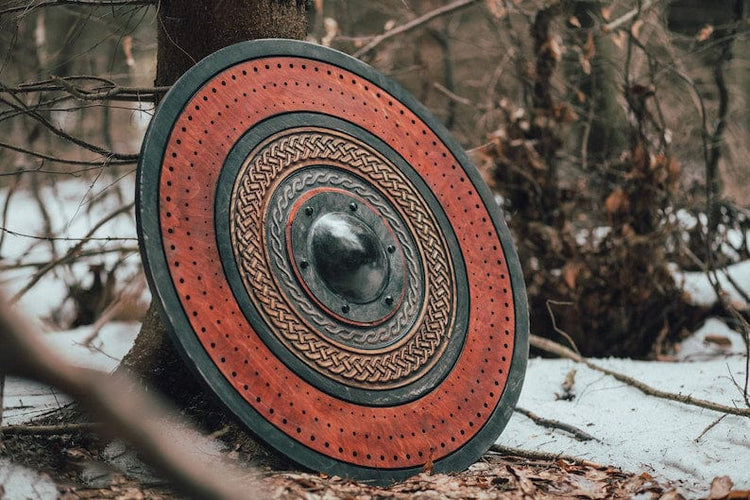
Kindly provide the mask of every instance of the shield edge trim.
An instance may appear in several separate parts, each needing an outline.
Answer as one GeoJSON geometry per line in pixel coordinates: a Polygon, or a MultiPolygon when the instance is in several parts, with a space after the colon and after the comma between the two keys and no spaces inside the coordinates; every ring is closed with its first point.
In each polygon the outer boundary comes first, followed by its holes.
{"type": "Polygon", "coordinates": [[[493,195],[462,148],[445,127],[415,98],[399,85],[364,63],[342,52],[297,40],[275,39],[262,39],[243,42],[223,48],[199,62],[180,77],[163,98],[150,123],[142,143],[136,176],[136,207],[137,229],[142,260],[151,291],[158,297],[158,309],[178,352],[220,402],[258,437],[280,453],[301,465],[341,476],[372,480],[383,485],[421,472],[421,467],[383,469],[364,467],[335,460],[294,441],[264,418],[237,393],[213,363],[187,321],[183,307],[176,294],[169,273],[160,233],[146,234],[146,229],[159,228],[159,189],[154,177],[158,178],[169,133],[184,105],[203,83],[220,72],[239,63],[263,57],[296,56],[333,64],[352,72],[391,93],[413,111],[444,143],[455,156],[483,201],[500,240],[508,268],[513,296],[515,326],[513,352],[506,384],[497,405],[483,426],[458,450],[434,462],[434,472],[447,472],[465,469],[487,451],[506,426],[520,394],[527,366],[529,326],[528,306],[523,275],[513,241],[500,209],[493,201],[493,195]],[[157,261],[163,265],[159,268],[151,265],[157,261]],[[181,334],[177,331],[190,331],[192,335],[181,334]],[[149,156],[152,151],[161,153],[149,156]]]}

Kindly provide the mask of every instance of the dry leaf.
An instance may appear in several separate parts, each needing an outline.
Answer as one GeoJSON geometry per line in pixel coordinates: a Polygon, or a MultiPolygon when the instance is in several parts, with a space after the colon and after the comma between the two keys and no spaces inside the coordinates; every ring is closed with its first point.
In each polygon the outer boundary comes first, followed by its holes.
{"type": "Polygon", "coordinates": [[[640,31],[644,24],[644,20],[638,19],[632,25],[630,30],[633,37],[638,38],[640,31]]]}
{"type": "Polygon", "coordinates": [[[324,46],[329,46],[338,33],[339,29],[338,22],[334,19],[329,17],[325,18],[323,22],[325,33],[321,40],[321,44],[324,46]]]}
{"type": "Polygon", "coordinates": [[[564,392],[569,393],[573,390],[575,383],[575,378],[577,371],[574,369],[570,369],[567,373],[564,380],[561,385],[564,392]]]}
{"type": "Polygon", "coordinates": [[[709,500],[716,500],[726,498],[732,490],[733,484],[732,480],[727,476],[720,476],[714,478],[711,483],[709,496],[709,500]]]}
{"type": "Polygon", "coordinates": [[[712,34],[714,30],[713,26],[711,25],[704,25],[706,26],[702,27],[696,36],[696,41],[701,42],[706,41],[712,34]]]}
{"type": "Polygon", "coordinates": [[[675,490],[673,489],[664,493],[659,499],[660,500],[684,500],[684,497],[679,493],[675,490]]]}
{"type": "Polygon", "coordinates": [[[128,36],[123,37],[122,46],[123,50],[126,60],[126,65],[131,68],[135,66],[135,61],[132,52],[133,39],[131,35],[126,35],[128,36]]]}
{"type": "Polygon", "coordinates": [[[572,16],[568,19],[568,23],[573,26],[577,28],[581,28],[582,26],[579,19],[577,17],[573,16],[572,16]]]}
{"type": "Polygon", "coordinates": [[[507,11],[500,0],[486,0],[486,4],[487,8],[492,15],[496,19],[502,19],[507,15],[507,11]]]}
{"type": "Polygon", "coordinates": [[[596,48],[593,31],[589,31],[588,33],[586,42],[583,48],[584,52],[584,56],[587,60],[593,58],[596,52],[596,48]]]}
{"type": "Polygon", "coordinates": [[[591,64],[589,60],[585,58],[582,53],[580,60],[580,62],[582,70],[586,75],[590,75],[591,71],[591,64]]]}
{"type": "Polygon", "coordinates": [[[703,343],[708,344],[713,344],[717,345],[721,347],[731,347],[732,343],[730,339],[723,335],[715,334],[709,334],[704,337],[703,343]]]}
{"type": "Polygon", "coordinates": [[[624,49],[623,48],[627,39],[627,35],[625,31],[619,30],[611,34],[611,39],[615,46],[620,49],[624,49]]]}
{"type": "Polygon", "coordinates": [[[630,207],[630,201],[628,195],[620,188],[616,188],[607,198],[605,202],[605,207],[607,212],[610,216],[619,213],[627,212],[630,207]]]}
{"type": "Polygon", "coordinates": [[[566,263],[562,271],[563,278],[568,287],[572,290],[575,290],[576,283],[576,279],[581,268],[580,264],[576,263],[572,263],[568,262],[570,263],[566,263]]]}
{"type": "Polygon", "coordinates": [[[606,21],[609,21],[611,18],[611,8],[609,7],[602,7],[601,10],[601,14],[602,18],[606,21]]]}

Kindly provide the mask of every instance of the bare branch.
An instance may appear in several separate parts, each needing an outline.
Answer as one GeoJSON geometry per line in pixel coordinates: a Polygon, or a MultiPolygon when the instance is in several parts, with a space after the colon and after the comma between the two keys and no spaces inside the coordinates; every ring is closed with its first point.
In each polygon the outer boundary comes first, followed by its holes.
{"type": "Polygon", "coordinates": [[[449,14],[476,3],[479,0],[459,0],[433,10],[421,16],[377,36],[364,46],[355,52],[353,56],[359,58],[375,49],[381,43],[386,40],[414,29],[440,16],[449,14]]]}
{"type": "Polygon", "coordinates": [[[85,243],[90,241],[90,237],[94,234],[105,224],[121,214],[129,212],[133,208],[134,204],[133,202],[114,211],[106,216],[90,229],[84,238],[68,250],[65,255],[57,259],[51,261],[39,270],[23,288],[13,296],[10,303],[14,304],[44,276],[48,272],[56,267],[79,252],[85,243]]]}
{"type": "Polygon", "coordinates": [[[65,423],[67,424],[49,425],[12,425],[0,428],[0,433],[7,436],[14,435],[53,435],[76,434],[83,432],[89,432],[101,428],[101,425],[92,423],[65,423]]]}
{"type": "Polygon", "coordinates": [[[0,92],[16,95],[45,92],[54,92],[63,91],[80,100],[87,101],[116,101],[139,102],[155,102],[169,90],[170,86],[152,87],[136,87],[122,86],[111,80],[89,75],[76,75],[65,77],[53,76],[49,79],[36,82],[25,83],[12,87],[0,85],[0,92]],[[93,87],[87,87],[77,82],[95,82],[101,85],[93,87]]]}
{"type": "Polygon", "coordinates": [[[589,465],[598,465],[580,458],[562,454],[546,452],[534,450],[529,450],[512,447],[508,447],[496,444],[494,444],[490,447],[489,452],[497,453],[505,456],[510,455],[533,460],[540,460],[551,461],[564,460],[573,463],[589,465]]]}
{"type": "Polygon", "coordinates": [[[111,159],[131,162],[135,162],[138,158],[138,154],[124,154],[112,152],[71,135],[53,124],[46,118],[31,108],[18,100],[19,104],[14,104],[7,100],[0,97],[1,102],[18,111],[24,111],[26,115],[32,118],[40,123],[50,131],[56,135],[81,147],[111,159]]]}
{"type": "Polygon", "coordinates": [[[0,11],[0,16],[7,14],[21,12],[25,13],[40,8],[62,6],[108,7],[125,6],[150,6],[155,4],[156,0],[104,0],[100,1],[96,0],[49,0],[41,2],[33,3],[29,2],[23,5],[7,8],[0,11]]]}
{"type": "MultiPolygon", "coordinates": [[[[139,251],[138,246],[123,246],[123,247],[99,249],[79,252],[66,258],[62,258],[57,264],[62,265],[88,258],[98,256],[109,253],[120,253],[124,255],[134,253],[139,251]]],[[[0,272],[4,271],[28,268],[41,268],[47,265],[49,260],[24,262],[20,261],[10,263],[0,264],[0,272]]]]}
{"type": "Polygon", "coordinates": [[[659,3],[664,0],[646,0],[637,7],[630,10],[626,13],[618,18],[602,26],[602,31],[606,32],[613,31],[636,17],[644,11],[659,3]]]}
{"type": "Polygon", "coordinates": [[[591,441],[589,440],[599,441],[598,439],[575,426],[556,420],[544,418],[528,410],[517,406],[514,411],[520,413],[533,421],[537,425],[547,428],[554,429],[559,429],[572,434],[575,439],[581,441],[591,441]]]}
{"type": "MultiPolygon", "coordinates": [[[[137,162],[137,156],[132,159],[112,159],[105,157],[98,161],[94,160],[76,160],[56,157],[0,141],[0,148],[4,148],[45,160],[63,164],[85,166],[96,166],[100,167],[108,165],[122,165],[133,164],[137,162]]],[[[6,175],[17,175],[18,171],[8,174],[0,174],[0,177],[6,175]]]]}
{"type": "Polygon", "coordinates": [[[639,390],[645,394],[689,405],[696,406],[720,412],[746,417],[750,417],[750,408],[740,408],[732,407],[686,395],[671,393],[654,388],[630,376],[599,366],[569,349],[553,341],[534,335],[530,335],[530,345],[549,353],[584,364],[591,369],[608,375],[639,390]]]}

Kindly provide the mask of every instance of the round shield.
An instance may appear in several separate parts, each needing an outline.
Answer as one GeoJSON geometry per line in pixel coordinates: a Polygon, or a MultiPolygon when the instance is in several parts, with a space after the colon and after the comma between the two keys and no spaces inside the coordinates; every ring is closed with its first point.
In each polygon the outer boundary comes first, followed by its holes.
{"type": "Polygon", "coordinates": [[[522,273],[505,223],[491,193],[454,139],[413,97],[372,68],[340,52],[298,41],[264,40],[238,44],[212,54],[187,72],[165,96],[151,123],[140,155],[138,194],[139,237],[152,289],[161,303],[179,350],[229,409],[261,439],[296,462],[326,473],[382,482],[407,477],[431,463],[434,471],[460,470],[479,458],[495,441],[511,415],[523,381],[528,348],[528,317],[522,273]]]}

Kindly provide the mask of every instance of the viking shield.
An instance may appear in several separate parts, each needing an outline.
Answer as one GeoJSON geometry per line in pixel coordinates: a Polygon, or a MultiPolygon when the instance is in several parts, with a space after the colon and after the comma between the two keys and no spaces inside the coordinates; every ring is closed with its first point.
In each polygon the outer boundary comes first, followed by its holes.
{"type": "Polygon", "coordinates": [[[521,390],[528,350],[528,315],[522,274],[506,224],[493,196],[461,148],[442,125],[406,91],[370,67],[342,53],[313,44],[287,40],[261,40],[237,44],[214,53],[189,70],[164,97],[148,129],[139,159],[137,211],[142,254],[151,285],[179,351],[208,387],[257,437],[299,464],[329,474],[386,482],[421,472],[427,463],[437,472],[461,470],[483,455],[505,427],[521,390]]]}

